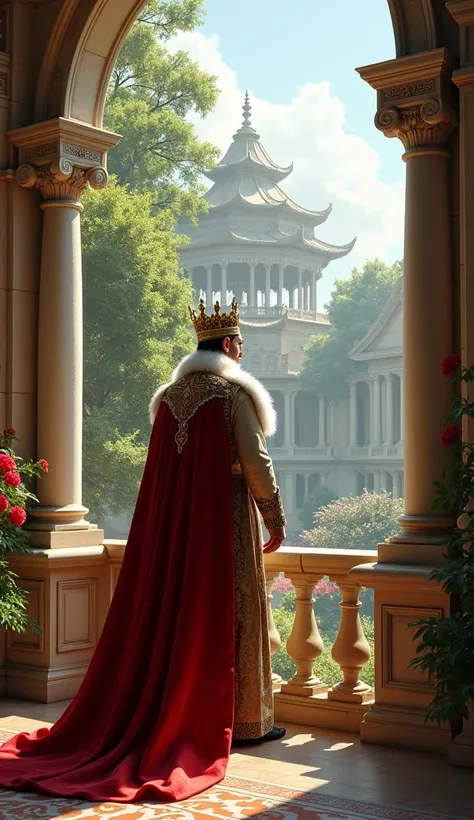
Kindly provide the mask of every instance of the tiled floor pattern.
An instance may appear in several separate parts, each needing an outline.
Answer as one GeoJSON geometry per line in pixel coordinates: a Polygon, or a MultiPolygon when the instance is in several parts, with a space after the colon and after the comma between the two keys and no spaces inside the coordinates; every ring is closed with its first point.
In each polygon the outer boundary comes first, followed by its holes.
{"type": "MultiPolygon", "coordinates": [[[[0,792],[0,820],[23,820],[63,818],[78,820],[85,818],[119,818],[130,820],[240,820],[247,818],[266,820],[442,820],[449,817],[458,820],[474,820],[474,771],[451,768],[444,757],[365,745],[355,735],[293,727],[282,742],[240,750],[232,755],[226,783],[182,805],[163,806],[152,803],[134,806],[113,804],[99,805],[79,801],[45,798],[35,795],[0,792]]],[[[0,739],[5,739],[13,733],[52,724],[66,704],[39,704],[0,700],[0,739]]]]}

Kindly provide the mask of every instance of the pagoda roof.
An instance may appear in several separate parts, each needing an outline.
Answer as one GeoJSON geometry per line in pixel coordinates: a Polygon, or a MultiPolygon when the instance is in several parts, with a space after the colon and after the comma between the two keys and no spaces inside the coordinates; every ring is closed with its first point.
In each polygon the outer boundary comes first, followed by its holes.
{"type": "Polygon", "coordinates": [[[233,141],[225,155],[215,167],[204,172],[209,179],[215,181],[231,173],[252,172],[267,176],[275,182],[280,181],[290,175],[293,170],[293,163],[285,167],[277,164],[272,160],[264,147],[260,142],[260,136],[252,126],[250,117],[251,111],[248,92],[246,91],[243,109],[243,124],[233,136],[233,141]]]}
{"type": "Polygon", "coordinates": [[[205,196],[212,210],[239,205],[281,209],[282,213],[299,218],[303,217],[305,224],[315,227],[325,222],[331,212],[331,206],[321,211],[313,211],[299,206],[283,192],[278,183],[293,172],[293,163],[285,167],[277,165],[270,157],[260,140],[260,136],[251,125],[249,96],[246,92],[243,110],[243,120],[241,128],[234,134],[232,143],[224,156],[216,166],[203,173],[215,183],[205,196]]]}
{"type": "Polygon", "coordinates": [[[330,244],[316,238],[309,238],[305,236],[304,229],[300,228],[294,232],[288,233],[276,228],[272,230],[259,229],[258,224],[231,228],[225,224],[213,225],[211,230],[192,232],[189,243],[185,247],[185,249],[231,244],[242,245],[252,245],[298,249],[304,250],[324,257],[327,262],[345,256],[350,253],[356,242],[356,238],[346,245],[339,246],[330,244]]]}

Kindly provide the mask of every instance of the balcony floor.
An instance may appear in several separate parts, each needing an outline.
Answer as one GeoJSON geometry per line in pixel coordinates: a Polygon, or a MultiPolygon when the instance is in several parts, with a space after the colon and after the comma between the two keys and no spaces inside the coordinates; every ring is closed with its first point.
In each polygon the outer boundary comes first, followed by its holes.
{"type": "MultiPolygon", "coordinates": [[[[329,731],[290,727],[286,738],[281,742],[240,750],[232,754],[228,773],[231,787],[248,780],[282,787],[280,798],[274,804],[280,808],[263,812],[227,813],[177,813],[167,811],[166,818],[247,817],[270,817],[279,820],[297,820],[298,816],[314,820],[329,817],[352,820],[356,818],[393,818],[401,820],[442,820],[443,816],[472,820],[474,816],[474,779],[472,770],[453,768],[440,756],[361,744],[358,736],[329,731]],[[332,812],[310,809],[297,814],[285,812],[281,804],[286,789],[305,793],[314,799],[332,797],[347,801],[346,805],[333,806],[332,812]],[[372,805],[372,810],[366,811],[351,800],[372,805]],[[398,807],[391,812],[381,807],[398,807]]],[[[51,725],[60,715],[66,704],[60,703],[47,705],[21,701],[0,699],[0,732],[3,739],[9,732],[30,731],[42,725],[51,725]]],[[[6,808],[8,820],[26,816],[19,809],[11,812],[6,808]]],[[[47,814],[48,818],[70,816],[66,807],[58,813],[47,814]]],[[[103,816],[111,817],[110,809],[103,816]]]]}

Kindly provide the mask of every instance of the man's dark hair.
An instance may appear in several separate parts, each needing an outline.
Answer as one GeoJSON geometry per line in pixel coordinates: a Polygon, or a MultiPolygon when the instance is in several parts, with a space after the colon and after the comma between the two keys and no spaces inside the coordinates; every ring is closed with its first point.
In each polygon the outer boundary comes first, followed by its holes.
{"type": "Polygon", "coordinates": [[[229,336],[226,335],[222,337],[213,339],[209,339],[204,341],[199,342],[197,346],[197,350],[199,351],[222,352],[222,343],[225,338],[230,338],[231,342],[238,334],[234,334],[229,336]]]}

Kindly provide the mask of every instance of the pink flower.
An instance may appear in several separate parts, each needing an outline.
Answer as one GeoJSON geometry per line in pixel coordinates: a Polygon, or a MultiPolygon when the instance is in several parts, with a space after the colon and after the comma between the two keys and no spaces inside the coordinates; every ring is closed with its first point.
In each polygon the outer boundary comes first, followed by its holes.
{"type": "Polygon", "coordinates": [[[4,495],[0,495],[0,512],[4,512],[8,509],[9,503],[8,499],[4,495]]]}
{"type": "Polygon", "coordinates": [[[16,472],[12,471],[4,472],[3,479],[6,485],[11,487],[16,488],[21,484],[21,476],[16,472]]]}
{"type": "Polygon", "coordinates": [[[10,471],[15,470],[16,466],[15,460],[9,455],[5,453],[0,453],[0,472],[6,472],[10,471]]]}
{"type": "Polygon", "coordinates": [[[26,513],[24,509],[18,506],[13,506],[9,513],[9,518],[12,524],[16,526],[21,527],[25,522],[27,517],[26,513]]]}
{"type": "Polygon", "coordinates": [[[39,462],[38,462],[42,469],[45,474],[47,474],[49,471],[49,463],[44,459],[40,459],[39,462]]]}
{"type": "Polygon", "coordinates": [[[15,437],[16,435],[16,431],[15,429],[10,427],[11,428],[6,428],[4,431],[4,435],[10,437],[15,437]]]}
{"type": "Polygon", "coordinates": [[[283,592],[285,593],[291,591],[293,587],[291,580],[287,578],[277,578],[274,583],[272,590],[274,592],[283,592]]]}
{"type": "Polygon", "coordinates": [[[332,597],[336,593],[338,588],[337,585],[332,582],[322,579],[315,585],[314,592],[315,597],[332,597]]]}

